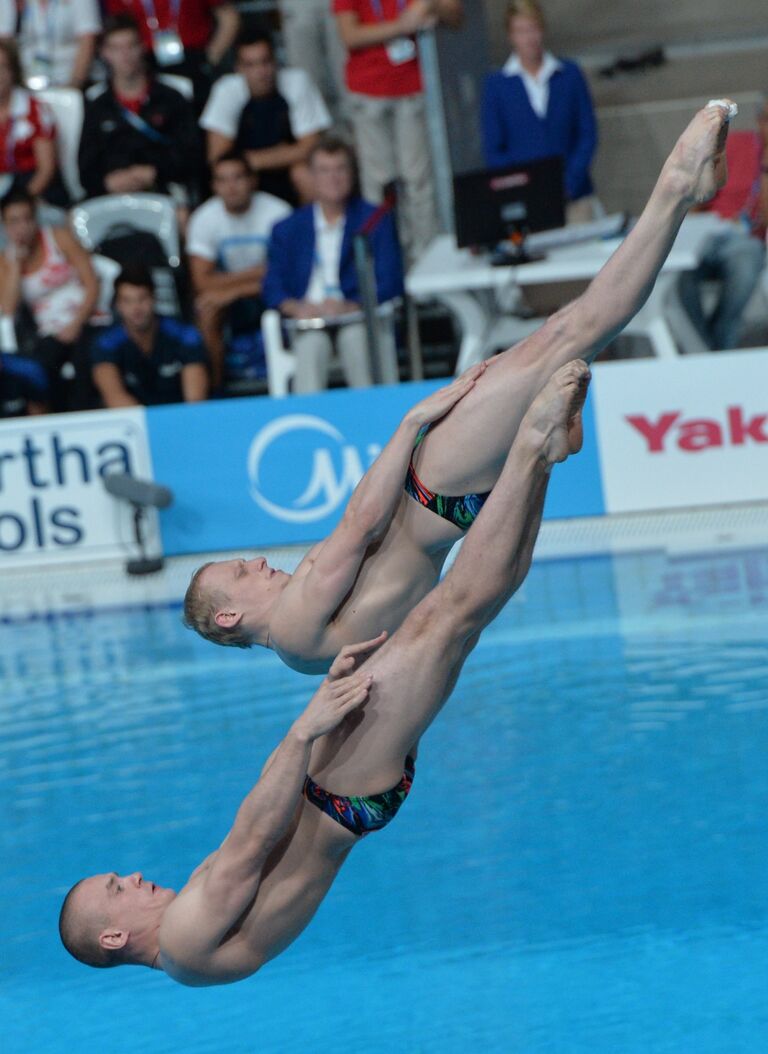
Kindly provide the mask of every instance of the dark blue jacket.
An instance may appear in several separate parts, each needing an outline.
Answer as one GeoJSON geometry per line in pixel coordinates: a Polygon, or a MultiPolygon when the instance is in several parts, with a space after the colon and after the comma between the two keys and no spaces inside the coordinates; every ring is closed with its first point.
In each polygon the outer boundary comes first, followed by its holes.
{"type": "MultiPolygon", "coordinates": [[[[315,230],[313,205],[306,205],[273,227],[269,246],[267,274],[263,286],[262,297],[268,307],[276,308],[287,299],[303,299],[308,289],[315,261],[315,230]]],[[[392,215],[384,217],[370,238],[374,262],[379,303],[403,295],[403,274],[402,261],[392,215]]],[[[345,299],[359,302],[360,294],[353,253],[353,238],[375,210],[374,206],[360,198],[352,198],[347,207],[340,263],[340,284],[345,299]]]]}
{"type": "Polygon", "coordinates": [[[565,168],[566,198],[573,201],[594,192],[588,170],[597,144],[597,130],[592,101],[586,81],[579,67],[572,61],[560,59],[562,65],[549,80],[549,100],[547,112],[542,120],[531,107],[522,77],[498,72],[489,75],[485,83],[482,104],[482,126],[485,161],[488,168],[502,168],[554,155],[563,156],[565,168]]]}

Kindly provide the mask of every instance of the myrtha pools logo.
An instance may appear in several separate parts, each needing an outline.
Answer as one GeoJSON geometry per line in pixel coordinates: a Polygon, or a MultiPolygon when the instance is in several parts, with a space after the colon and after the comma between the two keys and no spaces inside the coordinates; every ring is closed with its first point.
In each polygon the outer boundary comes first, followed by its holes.
{"type": "Polygon", "coordinates": [[[326,420],[309,414],[293,414],[278,418],[262,428],[251,444],[248,456],[248,471],[252,498],[266,513],[286,523],[302,524],[320,521],[331,515],[344,505],[364,473],[382,449],[376,444],[367,445],[364,454],[356,447],[346,442],[342,433],[326,420]]]}

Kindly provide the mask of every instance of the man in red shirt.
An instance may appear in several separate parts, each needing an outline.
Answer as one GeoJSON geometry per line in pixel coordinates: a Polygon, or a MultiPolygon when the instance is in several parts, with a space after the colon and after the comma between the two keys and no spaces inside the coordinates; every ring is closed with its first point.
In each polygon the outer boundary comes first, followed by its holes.
{"type": "Polygon", "coordinates": [[[462,0],[333,0],[333,7],[342,41],[348,50],[346,84],[350,94],[349,107],[354,127],[364,198],[380,203],[384,186],[397,178],[403,188],[403,232],[406,251],[411,258],[418,256],[437,233],[437,224],[423,89],[415,34],[432,28],[440,21],[457,26],[462,16],[462,0]]]}
{"type": "Polygon", "coordinates": [[[202,109],[210,87],[209,67],[217,67],[233,43],[239,30],[240,18],[235,4],[226,0],[106,0],[106,12],[110,15],[130,15],[139,27],[144,47],[153,53],[158,66],[164,72],[182,75],[191,79],[195,89],[195,103],[199,113],[202,109]]]}
{"type": "Polygon", "coordinates": [[[768,102],[763,107],[758,119],[759,131],[731,131],[727,144],[728,182],[705,208],[732,222],[727,228],[714,234],[706,245],[697,270],[682,273],[679,280],[680,299],[708,348],[712,350],[732,349],[738,346],[743,324],[743,313],[762,275],[766,253],[765,239],[768,216],[768,102]],[[702,298],[702,285],[713,280],[718,281],[719,293],[714,306],[706,311],[702,298]]]}

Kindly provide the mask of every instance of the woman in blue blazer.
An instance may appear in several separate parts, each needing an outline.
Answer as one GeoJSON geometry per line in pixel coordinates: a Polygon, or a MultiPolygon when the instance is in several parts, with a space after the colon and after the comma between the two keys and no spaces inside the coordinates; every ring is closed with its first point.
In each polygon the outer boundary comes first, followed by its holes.
{"type": "Polygon", "coordinates": [[[594,193],[589,170],[597,142],[597,131],[592,101],[584,75],[576,63],[553,56],[544,46],[545,20],[537,0],[510,0],[507,15],[507,30],[514,52],[501,70],[487,76],[482,101],[482,129],[486,165],[490,168],[501,168],[559,154],[563,159],[565,168],[565,192],[569,222],[593,219],[594,193]]]}

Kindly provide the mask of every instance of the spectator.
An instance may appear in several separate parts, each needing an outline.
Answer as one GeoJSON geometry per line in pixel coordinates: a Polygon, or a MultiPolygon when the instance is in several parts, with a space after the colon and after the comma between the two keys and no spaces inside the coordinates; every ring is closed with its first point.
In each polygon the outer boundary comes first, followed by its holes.
{"type": "Polygon", "coordinates": [[[138,26],[144,48],[153,55],[158,67],[165,71],[190,78],[194,86],[196,112],[201,111],[207,97],[215,68],[219,66],[235,40],[240,26],[240,18],[235,4],[226,0],[106,0],[106,11],[111,16],[130,15],[138,26]]]}
{"type": "Polygon", "coordinates": [[[29,86],[38,89],[50,86],[67,86],[82,88],[88,78],[95,51],[96,37],[102,27],[98,0],[0,0],[0,37],[17,38],[24,76],[29,86]]]}
{"type": "Polygon", "coordinates": [[[30,342],[30,356],[45,368],[52,397],[52,410],[86,410],[94,404],[90,378],[87,325],[96,305],[100,287],[89,257],[68,229],[61,227],[39,226],[35,201],[26,190],[18,189],[6,196],[0,205],[0,213],[9,242],[0,263],[0,313],[19,320],[21,307],[27,308],[34,321],[34,330],[30,342]]]}
{"type": "Polygon", "coordinates": [[[330,7],[329,0],[280,0],[281,24],[288,66],[305,70],[319,88],[337,123],[342,120],[345,114],[346,91],[344,84],[344,72],[345,54],[330,7]]]}
{"type": "MultiPolygon", "coordinates": [[[[295,332],[292,347],[296,358],[295,393],[315,392],[327,386],[330,357],[334,346],[339,354],[348,385],[361,388],[372,383],[366,347],[366,334],[362,320],[344,321],[343,316],[360,311],[358,279],[353,256],[353,237],[376,211],[374,206],[354,195],[355,165],[352,151],[343,140],[327,136],[312,149],[309,165],[315,202],[300,209],[273,229],[263,294],[265,303],[290,319],[324,318],[331,328],[295,332]]],[[[371,235],[378,299],[381,304],[403,293],[402,267],[394,223],[390,215],[384,215],[371,235]]],[[[380,320],[379,335],[385,384],[398,382],[397,360],[391,321],[380,320]]]]}
{"type": "Polygon", "coordinates": [[[208,381],[205,350],[196,329],[177,320],[156,315],[153,280],[149,271],[142,263],[124,267],[115,281],[115,308],[121,322],[110,328],[95,341],[92,348],[93,380],[106,408],[202,401],[208,397],[208,381]]]}
{"type": "Polygon", "coordinates": [[[22,355],[4,353],[0,353],[0,418],[5,418],[44,414],[48,409],[48,383],[45,369],[38,363],[22,355]]]}
{"type": "Polygon", "coordinates": [[[456,26],[462,17],[461,0],[332,0],[340,36],[349,53],[346,68],[346,83],[350,94],[348,101],[360,162],[363,192],[366,198],[377,203],[382,200],[384,188],[395,179],[400,180],[403,188],[402,231],[404,244],[410,257],[414,258],[424,251],[437,233],[437,219],[423,88],[414,33],[433,27],[440,20],[456,26]]]}
{"type": "Polygon", "coordinates": [[[26,187],[32,196],[44,195],[51,186],[56,175],[55,134],[53,121],[47,106],[22,87],[22,73],[17,50],[12,40],[0,39],[0,178],[0,192],[5,193],[12,187],[26,187]]]}
{"type": "Polygon", "coordinates": [[[88,196],[116,193],[151,191],[172,195],[179,205],[186,204],[196,182],[199,154],[198,132],[191,104],[177,91],[163,83],[148,72],[147,59],[136,24],[127,16],[108,20],[102,38],[101,53],[111,75],[105,89],[93,99],[87,99],[79,151],[80,180],[88,196]]]}
{"type": "Polygon", "coordinates": [[[301,199],[308,200],[310,189],[306,161],[321,132],[331,125],[330,115],[319,91],[303,70],[277,68],[272,40],[268,33],[257,31],[241,34],[236,47],[236,74],[225,76],[215,84],[200,122],[208,134],[208,159],[211,164],[234,147],[244,154],[251,169],[258,174],[261,189],[295,204],[301,199]]]}
{"type": "Polygon", "coordinates": [[[568,223],[585,222],[594,218],[596,203],[589,171],[597,141],[596,121],[587,83],[578,65],[570,60],[557,58],[544,48],[545,20],[538,0],[510,0],[507,11],[507,30],[513,52],[502,70],[487,77],[482,104],[482,127],[486,165],[491,168],[501,168],[556,155],[563,157],[568,223]]]}
{"type": "Polygon", "coordinates": [[[765,238],[768,215],[768,104],[764,104],[759,117],[759,132],[731,131],[726,144],[728,182],[705,208],[716,213],[729,222],[726,228],[713,234],[704,246],[698,268],[682,273],[679,279],[680,300],[709,349],[732,349],[738,346],[743,324],[743,313],[760,279],[765,262],[765,238]],[[719,285],[718,295],[711,310],[705,310],[702,300],[703,283],[715,280],[719,285]]]}
{"type": "Polygon", "coordinates": [[[287,216],[291,210],[283,200],[256,189],[256,180],[241,153],[231,152],[221,156],[213,167],[213,197],[195,211],[190,220],[187,235],[187,251],[200,328],[210,356],[213,388],[220,387],[223,380],[225,356],[222,329],[226,318],[235,333],[258,331],[262,307],[261,295],[269,238],[274,224],[287,216]]]}

